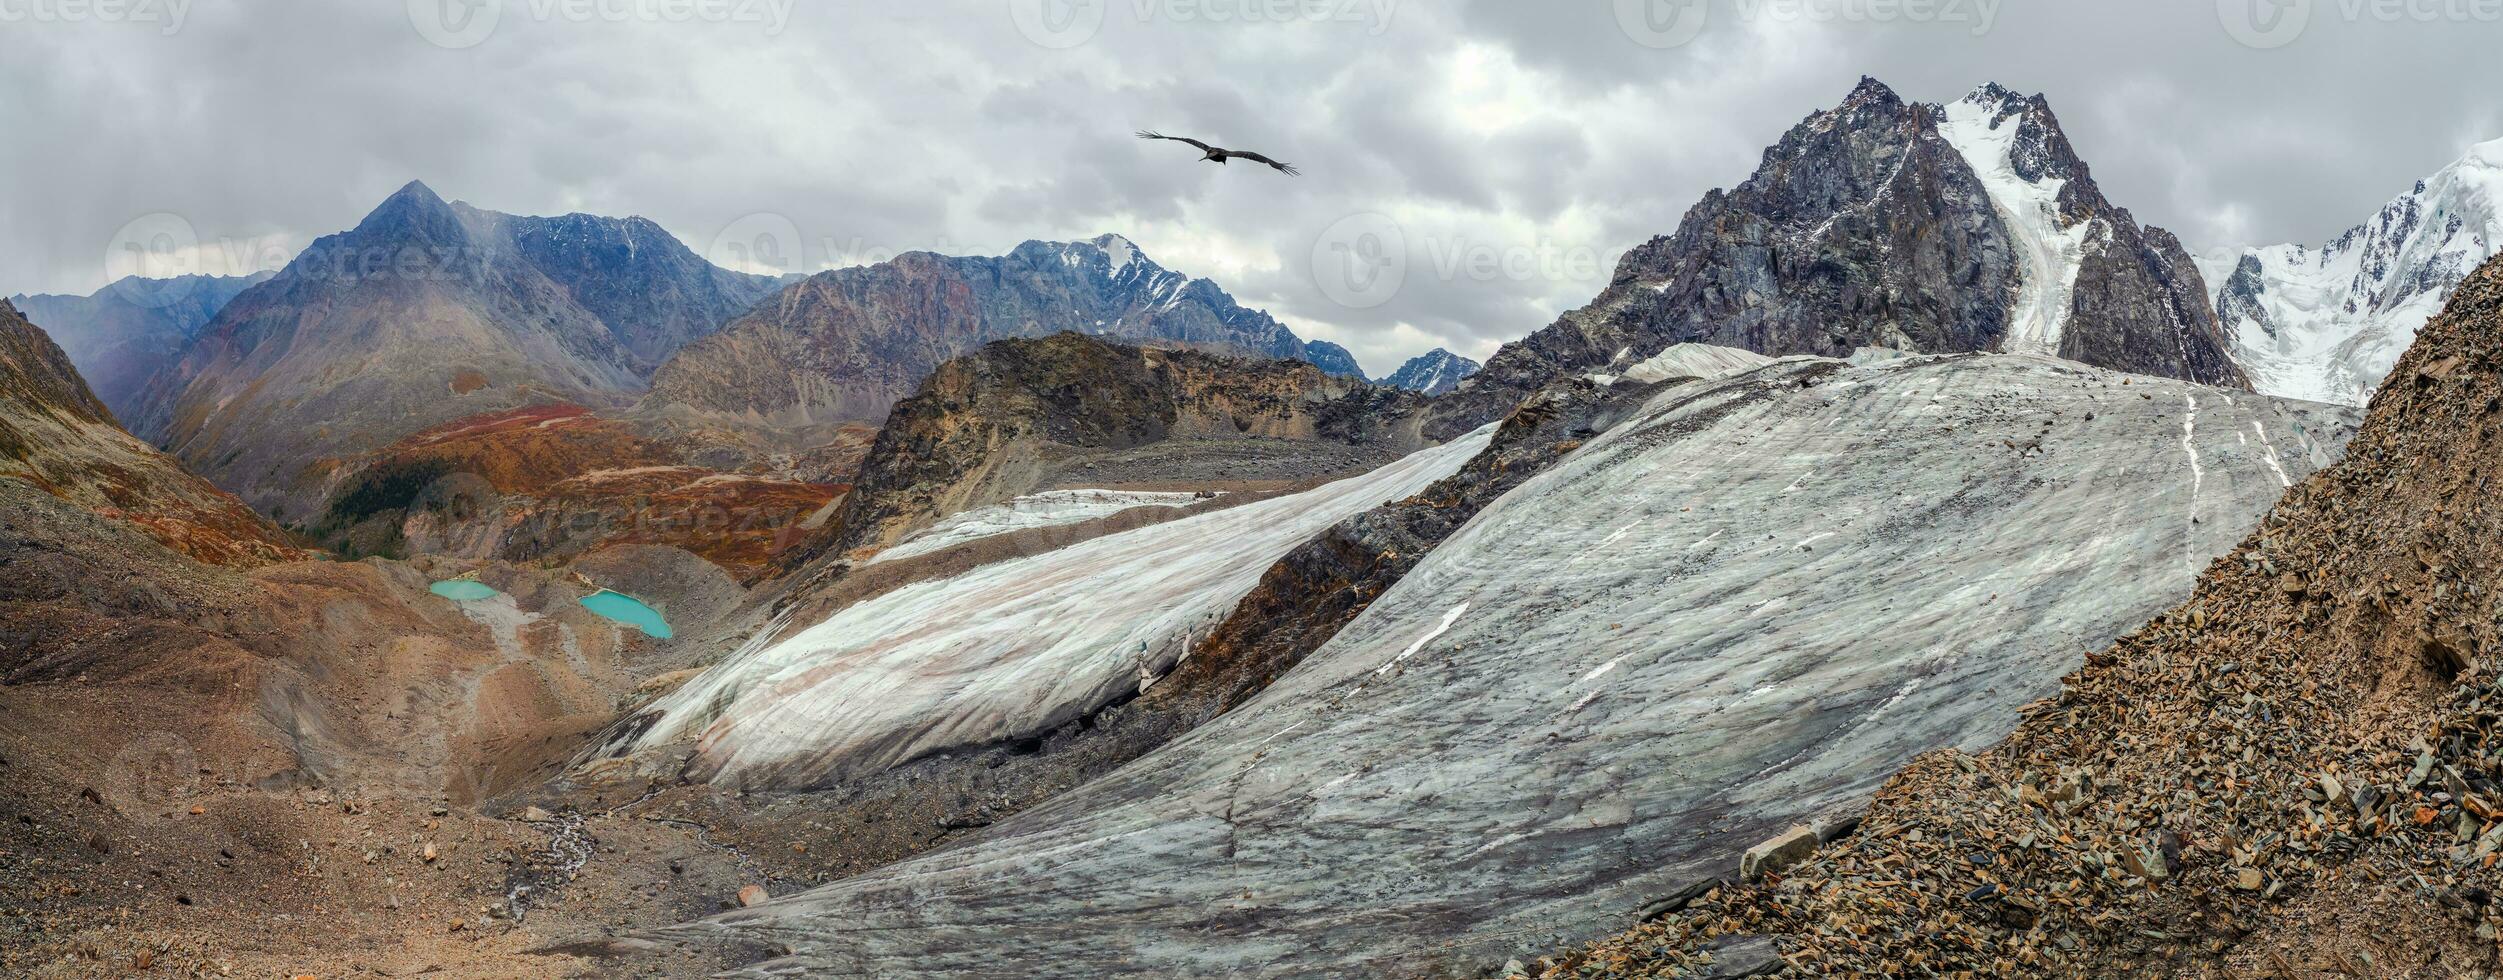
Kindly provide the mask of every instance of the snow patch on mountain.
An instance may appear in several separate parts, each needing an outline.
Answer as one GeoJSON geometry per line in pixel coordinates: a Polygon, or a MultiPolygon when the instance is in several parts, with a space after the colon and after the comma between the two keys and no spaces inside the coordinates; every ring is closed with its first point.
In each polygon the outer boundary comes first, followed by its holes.
{"type": "Polygon", "coordinates": [[[2426,321],[2438,313],[2453,288],[2477,265],[2503,248],[2503,139],[2474,146],[2468,154],[2384,206],[2369,220],[2319,248],[2285,244],[2246,249],[2238,255],[2199,261],[2220,315],[2235,338],[2234,358],[2263,394],[2356,405],[2365,403],[2426,321]]]}
{"type": "Polygon", "coordinates": [[[2075,281],[2083,264],[2092,221],[2064,225],[2058,200],[2066,180],[2046,175],[2030,181],[2018,172],[2013,156],[2027,117],[2012,95],[1984,89],[1946,107],[1937,131],[1961,154],[1982,183],[2014,242],[2023,266],[2017,301],[2010,314],[2010,330],[2003,343],[2002,352],[2059,356],[2062,333],[2072,312],[2075,281]]]}

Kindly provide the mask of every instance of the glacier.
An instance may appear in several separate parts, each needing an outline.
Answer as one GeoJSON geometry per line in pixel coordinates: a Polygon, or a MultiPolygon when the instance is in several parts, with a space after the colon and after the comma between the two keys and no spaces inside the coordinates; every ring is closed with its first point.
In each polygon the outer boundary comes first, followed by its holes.
{"type": "Polygon", "coordinates": [[[2235,340],[2232,355],[2261,393],[2353,405],[2365,404],[2420,329],[2443,305],[2453,288],[2478,265],[2503,248],[2503,139],[2476,145],[2466,155],[2386,204],[2370,219],[2319,247],[2285,244],[2246,249],[2225,258],[2206,257],[2198,261],[2220,315],[2235,340]]]}
{"type": "Polygon", "coordinates": [[[1363,474],[1302,492],[1102,537],[1046,553],[982,566],[952,577],[909,585],[856,603],[789,637],[761,637],[647,709],[635,749],[657,749],[694,735],[693,776],[736,789],[806,788],[878,771],[935,753],[1034,737],[1142,691],[1174,666],[1197,638],[1217,625],[1280,557],[1339,521],[1422,490],[1483,450],[1494,432],[1491,425],[1363,474]]]}
{"type": "MultiPolygon", "coordinates": [[[[2085,655],[2187,596],[2197,569],[2235,544],[2285,487],[2336,457],[2357,420],[2353,410],[2124,375],[2032,355],[1908,356],[1866,365],[1793,357],[1722,379],[1677,385],[1488,507],[1324,645],[1250,701],[1133,762],[939,852],[661,932],[652,939],[774,950],[738,976],[1485,976],[1509,957],[1555,950],[1629,925],[1643,906],[1733,870],[1739,851],[1797,822],[1846,814],[1915,753],[1990,744],[2085,655]]],[[[819,723],[843,728],[897,685],[882,678],[833,703],[819,723]]],[[[1058,699],[1058,672],[1010,668],[1029,700],[1058,699]]],[[[871,670],[957,672],[952,655],[936,667],[891,657],[871,670]]],[[[896,629],[957,630],[945,617],[896,629]]]]}
{"type": "Polygon", "coordinates": [[[1141,507],[1185,508],[1203,498],[1198,493],[1182,491],[1130,491],[1099,489],[1071,489],[1036,492],[1015,498],[1003,504],[979,508],[947,517],[871,557],[871,564],[928,554],[989,537],[1031,529],[1079,523],[1141,507]]]}

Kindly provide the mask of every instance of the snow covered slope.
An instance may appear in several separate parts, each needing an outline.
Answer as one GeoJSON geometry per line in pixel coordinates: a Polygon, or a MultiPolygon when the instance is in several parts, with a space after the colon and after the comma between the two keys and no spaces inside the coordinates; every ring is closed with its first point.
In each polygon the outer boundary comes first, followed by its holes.
{"type": "Polygon", "coordinates": [[[745,787],[806,787],[872,772],[947,749],[1007,742],[1049,731],[1141,690],[1173,667],[1196,632],[1215,626],[1281,556],[1341,520],[1417,491],[1453,472],[1487,445],[1494,426],[1364,474],[1300,493],[1099,538],[1041,555],[987,565],[955,577],[910,585],[849,606],[825,621],[777,642],[754,643],[653,706],[659,716],[640,739],[641,747],[663,746],[688,734],[700,734],[696,773],[715,782],[745,787]]]}
{"type": "Polygon", "coordinates": [[[2474,146],[2467,155],[2383,207],[2372,219],[2323,246],[2279,245],[2249,249],[2230,262],[2202,261],[2202,272],[2214,292],[2218,313],[2235,337],[2234,357],[2260,391],[2283,396],[2357,405],[2365,403],[2415,335],[2471,270],[2503,248],[2503,139],[2474,146]]]}
{"type": "Polygon", "coordinates": [[[747,975],[974,976],[1486,976],[1509,958],[1623,927],[1641,906],[1734,867],[1738,852],[1796,821],[1849,808],[1916,752],[1992,741],[2083,655],[2182,598],[2199,567],[2230,548],[2287,485],[2335,456],[2355,413],[2024,356],[1911,357],[1865,367],[1801,358],[1671,390],[1480,513],[1330,641],[1251,701],[1120,770],[998,824],[964,845],[671,931],[690,942],[739,938],[790,951],[747,975]]]}

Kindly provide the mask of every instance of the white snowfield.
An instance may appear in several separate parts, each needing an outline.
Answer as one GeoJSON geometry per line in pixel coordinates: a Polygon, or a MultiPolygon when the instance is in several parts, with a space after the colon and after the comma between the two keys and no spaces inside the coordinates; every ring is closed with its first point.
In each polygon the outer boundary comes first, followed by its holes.
{"type": "Polygon", "coordinates": [[[1136,692],[1171,670],[1194,639],[1216,626],[1279,558],[1340,520],[1420,491],[1475,456],[1491,440],[1492,425],[1367,473],[1299,493],[1098,538],[1044,554],[987,565],[951,578],[910,585],[846,607],[825,621],[778,641],[752,643],[654,706],[663,714],[637,745],[657,747],[696,733],[695,775],[740,788],[807,787],[878,771],[931,753],[1039,736],[1136,692]]]}
{"type": "Polygon", "coordinates": [[[1107,977],[1489,976],[1507,959],[1562,948],[1624,928],[1644,905],[1734,869],[1741,851],[1799,821],[1852,809],[1917,752],[1991,744],[2085,655],[2185,598],[2197,570],[2242,539],[2286,486],[2334,459],[2355,422],[2354,410],[2120,374],[2034,356],[1914,356],[1863,367],[1803,358],[1673,389],[1485,509],[1332,639],[1249,702],[1118,770],[942,851],[669,931],[692,942],[736,938],[789,952],[740,976],[1107,977]]]}
{"type": "Polygon", "coordinates": [[[2010,314],[2010,329],[2002,345],[2002,352],[2057,356],[2066,324],[2072,314],[2074,285],[2083,264],[2092,220],[2064,226],[2057,202],[2066,180],[2047,177],[2031,183],[2016,172],[2011,155],[2025,117],[2021,112],[1998,118],[2004,103],[1978,92],[1945,107],[1945,117],[1938,125],[1939,133],[1966,161],[1979,178],[2011,236],[2021,264],[2019,294],[2010,314]]]}
{"type": "Polygon", "coordinates": [[[1141,507],[1187,507],[1202,498],[1191,492],[1124,491],[1100,489],[1070,489],[1039,492],[1015,498],[1004,504],[970,510],[944,519],[872,557],[870,564],[937,552],[980,539],[1035,528],[1074,524],[1141,507]]]}
{"type": "Polygon", "coordinates": [[[2261,264],[2260,304],[2270,323],[2243,314],[2226,324],[2234,336],[2233,358],[2261,393],[2353,405],[2365,404],[2425,323],[2439,312],[2458,282],[2503,247],[2503,139],[2474,146],[2467,155],[2383,207],[2373,218],[2324,246],[2274,245],[2199,263],[2213,297],[2221,295],[2245,255],[2261,264]]]}

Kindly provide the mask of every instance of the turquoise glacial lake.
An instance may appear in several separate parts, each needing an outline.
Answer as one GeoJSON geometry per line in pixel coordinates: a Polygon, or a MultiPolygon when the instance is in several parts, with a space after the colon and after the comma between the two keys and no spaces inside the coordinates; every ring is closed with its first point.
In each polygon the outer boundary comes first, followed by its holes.
{"type": "Polygon", "coordinates": [[[580,599],[581,604],[600,616],[637,627],[650,636],[661,639],[669,639],[674,635],[660,613],[633,597],[612,591],[602,591],[580,599]]]}
{"type": "Polygon", "coordinates": [[[500,594],[498,590],[473,580],[449,580],[432,583],[429,590],[437,595],[456,601],[470,601],[488,599],[500,594]]]}

